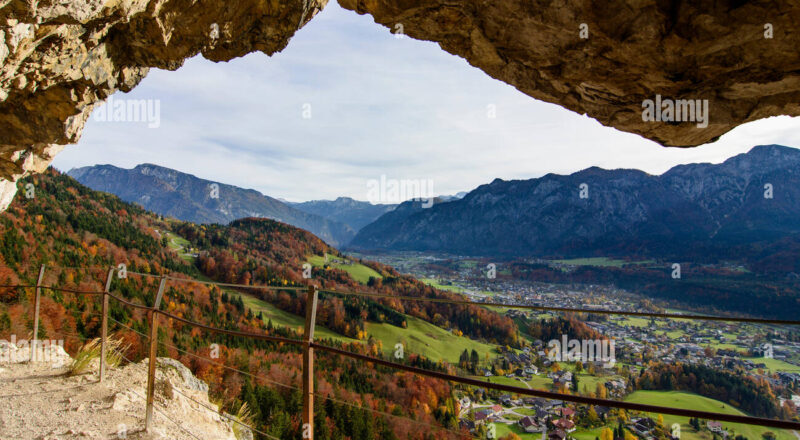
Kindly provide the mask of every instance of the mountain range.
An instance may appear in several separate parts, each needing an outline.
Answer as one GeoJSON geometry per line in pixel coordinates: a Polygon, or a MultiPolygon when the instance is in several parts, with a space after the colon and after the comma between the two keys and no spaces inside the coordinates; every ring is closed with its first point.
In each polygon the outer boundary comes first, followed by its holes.
{"type": "Polygon", "coordinates": [[[371,223],[384,214],[391,211],[398,206],[395,204],[374,204],[362,201],[358,201],[348,197],[340,197],[334,200],[316,200],[299,203],[293,203],[289,202],[289,205],[305,212],[323,217],[346,225],[356,231],[371,223]]]}
{"type": "Polygon", "coordinates": [[[470,192],[462,199],[440,202],[426,209],[417,202],[406,202],[360,230],[349,246],[353,249],[430,251],[483,256],[578,256],[624,254],[679,255],[723,252],[733,246],[772,241],[800,233],[800,150],[777,145],[755,147],[720,164],[705,163],[676,166],[661,175],[651,175],[642,171],[626,169],[608,170],[594,167],[568,175],[549,174],[535,179],[506,181],[497,179],[470,192]]]}
{"type": "Polygon", "coordinates": [[[151,164],[141,164],[129,170],[109,165],[98,165],[72,169],[67,174],[83,184],[95,190],[114,194],[128,202],[136,203],[155,213],[195,223],[213,223],[226,224],[234,220],[247,217],[268,218],[286,223],[309,231],[333,246],[347,244],[357,231],[346,224],[300,209],[251,189],[247,189],[202,179],[190,174],[151,164]]]}
{"type": "Polygon", "coordinates": [[[677,166],[660,175],[651,175],[639,170],[590,168],[568,175],[548,174],[540,178],[508,181],[497,179],[465,194],[439,197],[429,209],[412,200],[398,205],[375,205],[346,197],[297,203],[278,200],[254,190],[214,182],[160,166],[144,164],[128,169],[102,165],[73,169],[67,174],[93,189],[108,192],[160,214],[197,223],[226,223],[243,217],[266,217],[308,230],[330,244],[360,250],[421,251],[487,256],[559,256],[630,255],[674,256],[723,255],[734,246],[773,242],[784,237],[800,234],[800,150],[777,145],[763,145],[718,164],[703,163],[677,166]],[[216,198],[210,189],[217,184],[216,198]]]}

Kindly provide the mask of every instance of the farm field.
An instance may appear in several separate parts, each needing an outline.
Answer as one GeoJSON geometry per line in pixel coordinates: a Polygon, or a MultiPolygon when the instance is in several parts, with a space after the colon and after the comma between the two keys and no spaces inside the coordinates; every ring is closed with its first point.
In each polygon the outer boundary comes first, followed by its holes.
{"type": "Polygon", "coordinates": [[[628,261],[603,257],[593,257],[589,258],[581,258],[558,260],[551,260],[555,263],[568,265],[585,266],[612,267],[620,267],[627,264],[650,264],[655,262],[653,260],[637,261],[628,261]]]}

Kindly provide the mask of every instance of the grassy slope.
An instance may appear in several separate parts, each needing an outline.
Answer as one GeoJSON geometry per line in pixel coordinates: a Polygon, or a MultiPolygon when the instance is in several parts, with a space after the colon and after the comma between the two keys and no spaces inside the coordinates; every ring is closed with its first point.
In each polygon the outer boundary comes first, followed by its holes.
{"type": "MultiPolygon", "coordinates": [[[[290,327],[301,332],[303,331],[305,318],[289,313],[279,309],[273,305],[266,302],[253,296],[233,291],[227,290],[230,295],[241,297],[246,307],[252,310],[254,314],[263,313],[264,321],[271,320],[274,326],[290,327]]],[[[356,340],[338,334],[324,327],[317,325],[314,330],[316,339],[332,339],[344,342],[355,342],[356,340]]]]}
{"type": "MultiPolygon", "coordinates": [[[[382,342],[384,351],[388,354],[393,352],[395,344],[402,342],[406,343],[405,353],[419,353],[432,360],[444,359],[451,362],[457,362],[461,353],[466,347],[470,352],[473,348],[479,353],[481,360],[495,347],[491,344],[487,344],[454,334],[417,318],[407,316],[408,327],[404,329],[387,324],[366,323],[366,332],[382,342]]],[[[265,320],[271,319],[274,326],[287,326],[296,329],[303,327],[304,318],[281,310],[270,304],[250,295],[229,291],[233,295],[241,296],[245,305],[255,313],[262,312],[265,320]]],[[[318,325],[315,329],[315,337],[319,339],[329,338],[346,342],[357,342],[357,340],[342,336],[324,327],[318,325]]]]}
{"type": "Polygon", "coordinates": [[[482,362],[487,354],[493,350],[494,346],[461,336],[457,336],[450,332],[427,322],[407,315],[407,328],[404,329],[387,324],[366,323],[366,332],[382,342],[384,350],[390,352],[397,343],[401,342],[405,343],[407,353],[416,353],[421,354],[430,359],[437,360],[444,359],[452,363],[457,362],[461,353],[466,349],[471,352],[473,349],[477,351],[482,362]]]}
{"type": "MultiPolygon", "coordinates": [[[[455,363],[464,349],[477,351],[483,362],[485,355],[493,350],[494,346],[461,336],[457,336],[448,331],[420,319],[407,316],[408,327],[404,329],[387,324],[366,323],[366,332],[383,343],[384,353],[393,354],[395,344],[403,342],[407,353],[417,353],[433,360],[445,360],[455,363]]],[[[273,325],[288,327],[302,331],[304,324],[304,318],[281,310],[273,305],[253,296],[228,289],[224,289],[228,294],[242,297],[245,306],[251,309],[254,314],[262,313],[265,321],[272,320],[273,325]]],[[[332,266],[344,270],[359,282],[366,283],[370,277],[381,278],[380,274],[365,265],[356,263],[349,265],[328,263],[332,266]]],[[[317,325],[315,329],[315,338],[320,339],[332,339],[345,342],[357,342],[357,340],[340,335],[324,327],[317,325]]],[[[172,249],[181,254],[189,242],[174,233],[167,232],[168,243],[172,249]]],[[[312,256],[307,259],[313,265],[321,268],[325,263],[325,256],[312,256]]]]}
{"type": "MultiPolygon", "coordinates": [[[[716,400],[690,393],[667,391],[638,391],[628,396],[625,401],[706,411],[719,412],[729,414],[745,414],[735,408],[716,400]]],[[[723,423],[723,428],[736,434],[740,434],[751,440],[760,440],[762,432],[769,431],[776,433],[778,440],[797,440],[791,432],[741,424],[723,423]]],[[[712,440],[711,433],[706,430],[697,432],[689,425],[687,417],[664,415],[664,421],[667,426],[677,423],[681,423],[681,440],[712,440]]],[[[541,438],[541,434],[523,434],[517,426],[509,427],[502,424],[497,424],[497,433],[503,435],[509,432],[516,432],[523,440],[532,440],[541,438]]],[[[571,435],[578,440],[594,440],[595,436],[599,438],[602,427],[586,430],[579,429],[571,435]]],[[[658,417],[653,414],[654,419],[658,417]]]]}
{"type": "MultiPolygon", "coordinates": [[[[729,414],[745,414],[739,410],[725,403],[698,395],[690,393],[671,391],[637,391],[626,397],[625,401],[639,403],[680,408],[724,413],[729,414]]],[[[729,432],[733,431],[746,437],[750,440],[760,440],[762,432],[771,431],[777,434],[778,440],[797,440],[790,432],[755,426],[723,422],[723,428],[729,432]]],[[[708,431],[696,433],[688,423],[688,417],[664,415],[665,424],[680,423],[681,427],[682,440],[689,440],[710,439],[712,435],[708,431]]]]}
{"type": "Polygon", "coordinates": [[[186,248],[190,246],[190,242],[184,238],[179,236],[172,232],[168,231],[160,231],[167,239],[167,243],[169,248],[174,251],[179,255],[181,259],[190,263],[193,263],[195,258],[190,255],[186,252],[186,248]]]}
{"type": "MultiPolygon", "coordinates": [[[[369,280],[370,277],[379,278],[383,277],[377,272],[369,267],[359,263],[354,263],[349,265],[345,264],[326,263],[331,267],[346,271],[353,279],[362,284],[366,284],[369,280]]],[[[309,257],[307,261],[315,267],[321,267],[325,265],[325,257],[314,255],[309,257]]],[[[334,256],[330,256],[330,258],[339,258],[334,256]]]]}
{"type": "Polygon", "coordinates": [[[442,290],[452,291],[457,293],[461,293],[465,290],[459,286],[451,285],[446,285],[440,284],[438,280],[428,278],[424,278],[419,280],[426,284],[436,288],[442,290]]]}
{"type": "Polygon", "coordinates": [[[771,373],[778,372],[791,372],[800,373],[800,366],[797,366],[778,359],[767,358],[761,357],[752,357],[746,358],[757,364],[763,363],[771,373]]]}

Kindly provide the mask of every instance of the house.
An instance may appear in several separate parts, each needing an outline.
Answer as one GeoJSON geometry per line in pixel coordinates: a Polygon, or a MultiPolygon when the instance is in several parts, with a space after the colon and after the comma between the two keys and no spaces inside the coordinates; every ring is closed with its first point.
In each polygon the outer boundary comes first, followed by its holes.
{"type": "Polygon", "coordinates": [[[628,425],[629,429],[636,435],[641,438],[650,438],[653,430],[657,427],[657,423],[652,419],[648,417],[644,417],[637,419],[632,419],[632,423],[628,425]]]}
{"type": "Polygon", "coordinates": [[[540,409],[545,411],[549,411],[554,407],[559,405],[562,401],[558,401],[541,398],[535,397],[531,397],[524,399],[525,404],[530,405],[536,409],[540,409]]]}
{"type": "Polygon", "coordinates": [[[615,380],[608,381],[604,383],[605,387],[611,395],[618,396],[624,394],[626,387],[626,383],[624,379],[613,379],[615,380]]]}
{"type": "Polygon", "coordinates": [[[505,394],[507,395],[502,395],[499,399],[499,401],[502,405],[507,406],[512,406],[512,400],[511,395],[505,394]]]}
{"type": "Polygon", "coordinates": [[[494,415],[494,412],[490,409],[486,408],[488,409],[483,409],[475,413],[475,419],[476,423],[479,422],[483,422],[490,418],[490,417],[494,415]]]}
{"type": "Polygon", "coordinates": [[[558,409],[558,411],[562,416],[562,417],[570,419],[574,416],[575,412],[575,410],[571,408],[567,407],[563,407],[558,409]]]}
{"type": "Polygon", "coordinates": [[[720,433],[722,432],[722,426],[721,422],[713,421],[709,421],[707,424],[708,428],[711,432],[720,433]]]}
{"type": "Polygon", "coordinates": [[[557,429],[552,431],[548,434],[548,440],[565,440],[567,436],[566,432],[557,429]]]}
{"type": "Polygon", "coordinates": [[[466,409],[470,407],[471,405],[471,401],[469,397],[465,396],[459,402],[460,406],[462,409],[466,409]]]}
{"type": "Polygon", "coordinates": [[[476,426],[475,422],[472,421],[468,419],[462,419],[460,420],[459,421],[459,426],[461,429],[465,429],[470,432],[474,430],[476,426]]]}
{"type": "Polygon", "coordinates": [[[558,377],[560,378],[554,378],[553,381],[553,389],[558,390],[562,389],[562,388],[566,389],[570,389],[572,384],[572,382],[567,380],[563,377],[558,377]]]}
{"type": "Polygon", "coordinates": [[[571,432],[575,430],[575,422],[566,418],[561,418],[553,422],[554,426],[558,429],[567,432],[571,432]]]}
{"type": "Polygon", "coordinates": [[[499,405],[493,405],[491,408],[493,415],[498,415],[502,413],[503,412],[503,408],[499,405]]]}
{"type": "Polygon", "coordinates": [[[523,430],[528,433],[542,432],[544,429],[544,427],[538,424],[535,418],[531,416],[525,416],[517,422],[523,430]]]}
{"type": "Polygon", "coordinates": [[[594,408],[597,415],[604,421],[612,409],[606,406],[595,406],[594,408]]]}

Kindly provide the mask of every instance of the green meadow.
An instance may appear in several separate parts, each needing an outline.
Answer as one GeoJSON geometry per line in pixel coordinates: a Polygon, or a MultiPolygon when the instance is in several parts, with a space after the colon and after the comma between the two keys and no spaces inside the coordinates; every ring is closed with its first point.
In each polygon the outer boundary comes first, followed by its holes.
{"type": "Polygon", "coordinates": [[[366,284],[369,280],[370,277],[379,278],[383,278],[380,274],[371,268],[362,264],[353,261],[345,257],[338,257],[328,254],[324,257],[315,255],[308,257],[307,261],[315,267],[322,267],[327,264],[330,267],[342,270],[348,273],[353,279],[362,284],[366,284]],[[351,262],[351,264],[333,263],[331,262],[334,258],[342,260],[343,259],[351,262]],[[326,263],[326,256],[330,262],[326,263]]]}
{"type": "MultiPolygon", "coordinates": [[[[473,340],[467,337],[459,336],[425,321],[414,317],[406,316],[407,322],[407,328],[401,328],[385,323],[366,323],[365,327],[368,334],[381,342],[385,353],[392,354],[397,343],[404,343],[406,353],[417,353],[433,360],[446,360],[452,363],[456,363],[464,349],[471,352],[474,348],[478,353],[483,363],[485,356],[494,350],[494,345],[473,340]]],[[[281,310],[275,306],[253,296],[237,292],[228,291],[229,294],[241,297],[246,307],[252,310],[254,314],[262,313],[265,320],[271,320],[274,326],[290,327],[296,330],[302,330],[304,323],[304,318],[281,310]]],[[[315,339],[332,339],[345,342],[356,342],[367,343],[342,336],[318,324],[315,329],[315,339]]]]}
{"type": "MultiPolygon", "coordinates": [[[[630,402],[646,404],[729,414],[745,415],[746,414],[726,403],[695,394],[675,391],[636,391],[625,398],[625,402],[630,402]]],[[[778,440],[798,440],[791,433],[786,431],[750,425],[722,422],[723,429],[734,435],[742,435],[751,440],[760,440],[764,432],[771,431],[776,434],[778,440]]],[[[711,433],[706,430],[697,432],[688,424],[688,417],[684,417],[668,415],[663,415],[664,421],[667,426],[677,423],[681,424],[681,440],[708,440],[712,438],[711,433]]],[[[658,418],[653,413],[651,417],[658,418]]]]}

